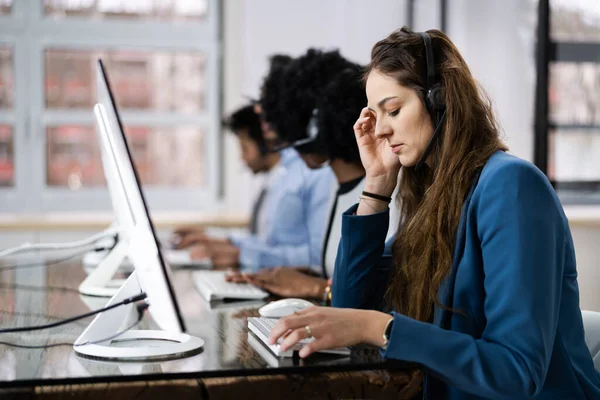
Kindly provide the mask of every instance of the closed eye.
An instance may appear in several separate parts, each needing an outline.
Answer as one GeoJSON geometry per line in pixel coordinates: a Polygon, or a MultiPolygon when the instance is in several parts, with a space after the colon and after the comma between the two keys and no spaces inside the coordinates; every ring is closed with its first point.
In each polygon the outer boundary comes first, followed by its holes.
{"type": "Polygon", "coordinates": [[[398,115],[400,110],[401,109],[397,109],[397,110],[390,112],[388,114],[390,117],[394,117],[398,115]]]}

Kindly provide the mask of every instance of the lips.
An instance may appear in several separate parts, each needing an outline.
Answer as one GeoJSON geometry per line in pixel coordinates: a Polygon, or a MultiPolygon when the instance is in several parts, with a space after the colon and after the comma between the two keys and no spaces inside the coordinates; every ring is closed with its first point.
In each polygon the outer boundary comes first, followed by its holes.
{"type": "Polygon", "coordinates": [[[396,145],[390,145],[392,152],[397,154],[401,149],[403,145],[404,144],[398,144],[396,145]]]}

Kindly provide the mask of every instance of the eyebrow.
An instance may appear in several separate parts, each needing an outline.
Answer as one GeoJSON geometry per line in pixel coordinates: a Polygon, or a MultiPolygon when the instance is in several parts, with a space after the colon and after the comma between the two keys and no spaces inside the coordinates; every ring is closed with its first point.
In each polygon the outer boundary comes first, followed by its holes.
{"type": "MultiPolygon", "coordinates": [[[[383,107],[387,101],[398,98],[400,96],[390,96],[385,98],[380,101],[379,100],[378,107],[381,109],[383,109],[383,107]]],[[[369,107],[368,108],[369,110],[374,112],[374,110],[369,107]]]]}

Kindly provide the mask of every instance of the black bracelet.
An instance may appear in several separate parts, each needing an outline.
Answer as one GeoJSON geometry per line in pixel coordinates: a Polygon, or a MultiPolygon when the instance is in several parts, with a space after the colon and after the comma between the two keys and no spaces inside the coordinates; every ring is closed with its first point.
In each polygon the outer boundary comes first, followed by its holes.
{"type": "Polygon", "coordinates": [[[368,197],[381,201],[389,203],[392,201],[392,198],[390,197],[380,195],[364,191],[363,190],[362,195],[368,197]]]}

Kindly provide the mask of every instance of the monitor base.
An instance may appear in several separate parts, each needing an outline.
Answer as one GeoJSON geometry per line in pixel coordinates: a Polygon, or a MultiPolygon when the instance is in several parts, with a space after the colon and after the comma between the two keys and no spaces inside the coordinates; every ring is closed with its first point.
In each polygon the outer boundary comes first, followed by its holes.
{"type": "MultiPolygon", "coordinates": [[[[135,330],[127,331],[113,338],[116,333],[133,324],[139,318],[135,304],[131,303],[98,314],[75,342],[73,346],[75,352],[79,355],[104,360],[127,361],[152,361],[187,357],[199,352],[204,347],[204,340],[184,333],[159,330],[135,330]]],[[[137,272],[133,272],[119,290],[107,303],[107,307],[141,293],[137,272]]]]}
{"type": "Polygon", "coordinates": [[[91,344],[74,346],[74,350],[78,355],[110,361],[158,361],[162,360],[187,357],[196,354],[201,351],[204,345],[204,340],[186,334],[152,330],[134,330],[123,333],[116,338],[101,344],[91,344]]]}

